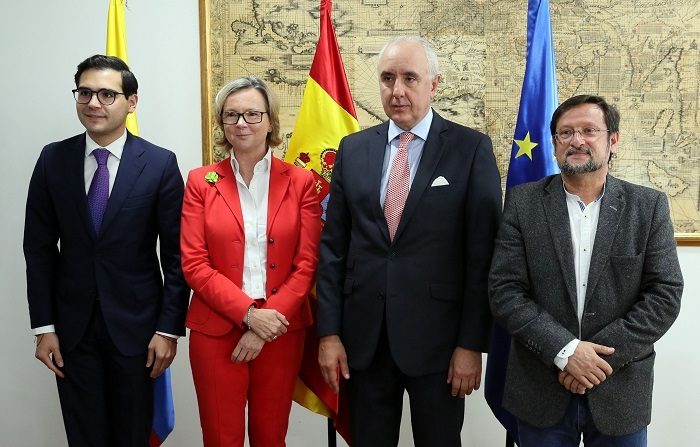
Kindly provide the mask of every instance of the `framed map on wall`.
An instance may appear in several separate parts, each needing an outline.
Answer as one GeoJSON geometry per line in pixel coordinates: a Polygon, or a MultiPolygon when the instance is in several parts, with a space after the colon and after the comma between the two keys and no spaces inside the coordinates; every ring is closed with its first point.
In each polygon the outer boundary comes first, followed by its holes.
{"type": "MultiPolygon", "coordinates": [[[[582,0],[550,3],[560,100],[582,93],[600,94],[619,108],[622,118],[618,155],[611,163],[611,175],[663,191],[668,197],[678,243],[700,245],[700,110],[700,3],[669,0],[582,0]]],[[[344,0],[334,2],[333,18],[359,120],[363,129],[386,119],[379,100],[376,66],[378,52],[393,35],[419,34],[429,39],[438,51],[442,82],[432,107],[447,118],[487,133],[492,138],[500,171],[505,178],[517,113],[525,60],[527,0],[344,0]]],[[[235,76],[254,75],[264,78],[281,97],[281,123],[285,141],[275,152],[282,156],[292,132],[318,38],[320,0],[199,0],[202,92],[203,159],[205,163],[226,156],[213,150],[212,101],[219,88],[235,76]]]]}

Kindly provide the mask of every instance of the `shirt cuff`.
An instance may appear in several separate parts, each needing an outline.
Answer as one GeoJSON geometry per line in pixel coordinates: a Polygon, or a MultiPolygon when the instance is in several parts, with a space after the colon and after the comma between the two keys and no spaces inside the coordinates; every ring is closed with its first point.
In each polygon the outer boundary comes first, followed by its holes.
{"type": "Polygon", "coordinates": [[[55,333],[55,326],[53,325],[45,325],[47,326],[38,327],[31,330],[33,330],[33,334],[36,336],[47,333],[55,333]]]}
{"type": "Polygon", "coordinates": [[[167,333],[162,332],[160,331],[156,331],[156,335],[157,334],[176,340],[180,339],[179,338],[179,337],[180,336],[167,333]]]}
{"type": "Polygon", "coordinates": [[[560,350],[554,360],[554,364],[561,370],[564,370],[568,363],[568,358],[573,354],[577,347],[580,341],[579,339],[574,339],[568,343],[565,347],[560,350]]]}

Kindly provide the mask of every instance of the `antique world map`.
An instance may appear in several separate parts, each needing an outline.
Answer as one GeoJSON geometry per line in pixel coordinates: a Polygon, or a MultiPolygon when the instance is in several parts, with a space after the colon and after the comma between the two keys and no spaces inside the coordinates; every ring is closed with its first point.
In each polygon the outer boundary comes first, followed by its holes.
{"type": "MultiPolygon", "coordinates": [[[[664,191],[669,198],[676,233],[700,234],[700,48],[700,2],[669,0],[557,0],[550,2],[560,101],[579,93],[600,94],[619,108],[622,117],[619,152],[610,169],[616,177],[664,191]]],[[[373,0],[335,0],[333,18],[361,128],[369,127],[386,119],[379,100],[376,67],[378,52],[386,41],[394,35],[419,34],[433,42],[438,51],[442,81],[433,107],[445,117],[491,135],[501,174],[505,180],[517,114],[525,61],[527,6],[526,0],[457,0],[453,1],[373,0]]],[[[279,151],[284,151],[294,125],[318,38],[320,0],[227,0],[209,0],[210,40],[210,99],[227,80],[244,75],[262,76],[278,92],[282,102],[282,125],[286,139],[279,151]]]]}

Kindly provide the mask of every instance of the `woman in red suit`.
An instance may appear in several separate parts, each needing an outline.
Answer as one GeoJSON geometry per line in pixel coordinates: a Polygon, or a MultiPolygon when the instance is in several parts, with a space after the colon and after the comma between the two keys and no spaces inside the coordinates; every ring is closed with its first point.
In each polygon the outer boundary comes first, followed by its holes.
{"type": "Polygon", "coordinates": [[[278,99],[263,81],[254,77],[235,79],[221,89],[215,99],[216,120],[222,131],[216,145],[230,152],[231,156],[220,162],[191,171],[188,177],[182,213],[181,245],[183,273],[194,292],[187,317],[187,326],[190,330],[190,357],[205,447],[243,446],[245,437],[245,409],[247,404],[249,445],[263,447],[284,446],[294,387],[303,352],[305,328],[311,323],[308,295],[314,279],[321,222],[321,210],[311,173],[272,157],[270,147],[281,144],[278,99]]]}

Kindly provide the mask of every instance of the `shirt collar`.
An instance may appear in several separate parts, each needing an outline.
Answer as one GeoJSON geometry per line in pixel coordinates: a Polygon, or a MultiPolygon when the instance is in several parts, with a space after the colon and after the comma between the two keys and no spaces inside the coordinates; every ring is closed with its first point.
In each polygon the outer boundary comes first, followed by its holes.
{"type": "MultiPolygon", "coordinates": [[[[254,165],[254,172],[263,172],[265,173],[269,171],[271,163],[272,151],[268,149],[264,157],[254,165]]],[[[239,164],[232,149],[231,149],[231,163],[234,174],[237,175],[239,174],[239,164]]]]}
{"type": "MultiPolygon", "coordinates": [[[[432,123],[433,115],[433,111],[431,107],[427,114],[411,129],[409,131],[424,141],[426,141],[432,123]]],[[[389,120],[388,139],[389,144],[392,141],[405,131],[398,126],[393,120],[389,120]]]]}
{"type": "Polygon", "coordinates": [[[110,144],[106,146],[102,146],[97,143],[91,138],[86,131],[86,143],[85,156],[86,158],[91,155],[92,151],[99,148],[104,148],[109,150],[110,154],[114,156],[120,160],[122,156],[125,143],[126,142],[127,134],[126,129],[123,134],[118,138],[110,144]]]}
{"type": "MultiPolygon", "coordinates": [[[[566,184],[562,181],[563,188],[566,195],[567,199],[574,200],[578,202],[581,202],[580,197],[577,195],[569,192],[566,188],[566,184]]],[[[606,187],[606,181],[603,185],[601,192],[594,202],[599,202],[603,197],[605,193],[606,187]]]]}

